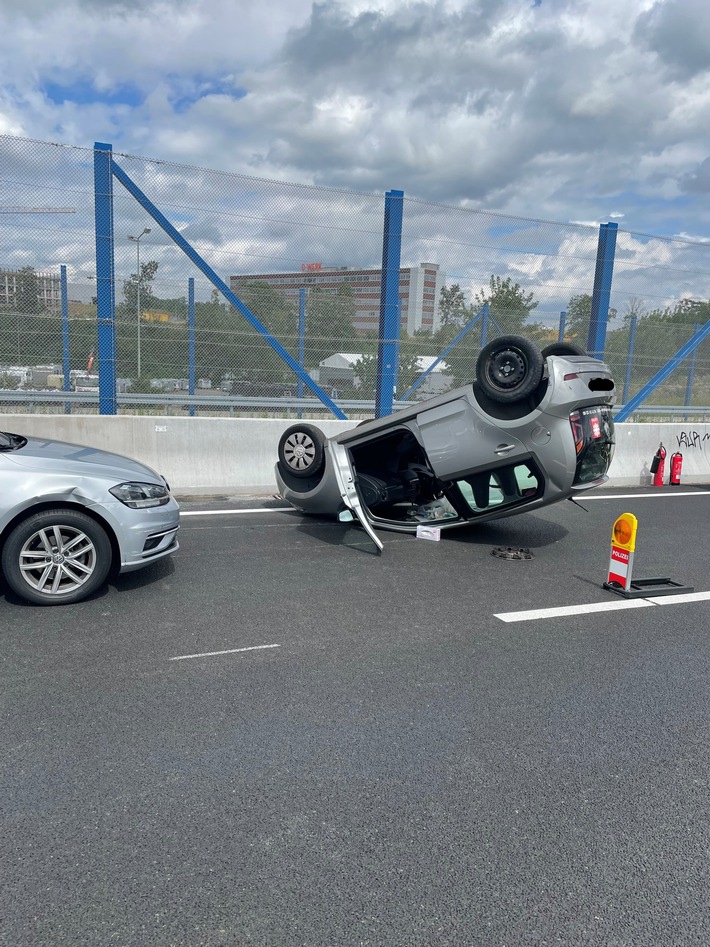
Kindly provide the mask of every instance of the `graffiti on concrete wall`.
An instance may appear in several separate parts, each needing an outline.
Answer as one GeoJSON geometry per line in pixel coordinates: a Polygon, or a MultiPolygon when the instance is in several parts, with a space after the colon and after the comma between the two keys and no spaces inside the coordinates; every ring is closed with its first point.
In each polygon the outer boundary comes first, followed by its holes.
{"type": "Polygon", "coordinates": [[[694,449],[694,448],[703,449],[703,443],[710,438],[710,433],[707,432],[701,435],[698,431],[693,430],[689,431],[683,431],[675,437],[679,448],[694,449]]]}

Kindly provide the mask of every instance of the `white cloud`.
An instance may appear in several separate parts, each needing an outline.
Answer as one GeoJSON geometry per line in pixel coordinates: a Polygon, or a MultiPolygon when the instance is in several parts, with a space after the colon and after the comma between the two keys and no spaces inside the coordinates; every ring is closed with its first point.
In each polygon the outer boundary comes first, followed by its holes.
{"type": "MultiPolygon", "coordinates": [[[[0,1],[0,133],[91,148],[94,140],[112,142],[117,151],[184,165],[373,193],[401,187],[408,197],[546,220],[601,222],[615,218],[639,233],[710,235],[710,208],[703,198],[710,187],[709,5],[699,0],[544,0],[536,7],[528,0],[323,0],[274,0],[273,4],[226,0],[126,0],[108,5],[101,0],[73,0],[61,5],[44,0],[0,1]]],[[[476,276],[466,271],[463,251],[446,265],[477,288],[489,265],[504,264],[549,288],[571,285],[579,270],[545,272],[552,265],[524,255],[486,258],[476,276]]],[[[224,260],[233,260],[259,238],[279,257],[294,258],[296,253],[265,232],[246,236],[227,234],[216,211],[213,231],[225,241],[224,260]]],[[[302,250],[350,262],[344,237],[331,243],[311,233],[302,250]]],[[[437,236],[451,240],[444,223],[413,241],[412,250],[432,254],[437,236]]],[[[204,219],[215,182],[205,176],[201,211],[204,219]]],[[[161,189],[182,176],[172,169],[165,181],[150,180],[161,189]]],[[[191,200],[198,200],[196,188],[187,186],[191,200]]]]}
{"type": "Polygon", "coordinates": [[[692,40],[694,16],[705,17],[705,5],[693,1],[601,0],[593,3],[545,0],[538,6],[519,0],[460,2],[357,0],[311,4],[301,0],[270,4],[213,0],[196,5],[177,0],[112,4],[75,0],[63,6],[35,0],[22,6],[0,3],[0,74],[5,92],[0,102],[0,128],[8,133],[88,145],[95,140],[112,140],[121,149],[194,164],[354,188],[402,187],[410,194],[527,214],[572,218],[602,216],[614,194],[624,194],[626,219],[638,213],[647,229],[650,201],[668,202],[709,153],[707,67],[703,68],[704,39],[694,40],[693,80],[680,85],[666,68],[683,42],[692,40]],[[682,147],[690,154],[685,163],[659,162],[658,156],[682,147]],[[655,165],[645,178],[638,170],[655,165]]]}

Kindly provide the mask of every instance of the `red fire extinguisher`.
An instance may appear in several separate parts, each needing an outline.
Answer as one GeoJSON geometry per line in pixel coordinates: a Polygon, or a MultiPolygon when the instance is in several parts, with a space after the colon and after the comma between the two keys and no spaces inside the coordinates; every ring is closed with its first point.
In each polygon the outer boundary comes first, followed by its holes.
{"type": "Polygon", "coordinates": [[[653,475],[653,486],[663,486],[664,480],[664,474],[666,451],[662,443],[661,443],[652,461],[650,470],[653,475]]]}
{"type": "Polygon", "coordinates": [[[681,452],[676,452],[671,455],[669,465],[670,469],[669,478],[669,485],[679,485],[681,481],[681,475],[683,459],[683,456],[681,452]]]}

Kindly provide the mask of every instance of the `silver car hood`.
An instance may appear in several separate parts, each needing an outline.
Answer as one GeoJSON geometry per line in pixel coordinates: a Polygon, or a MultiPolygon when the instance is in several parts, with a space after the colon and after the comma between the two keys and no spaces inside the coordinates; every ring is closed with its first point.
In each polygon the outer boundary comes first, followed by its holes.
{"type": "Polygon", "coordinates": [[[144,464],[126,457],[96,448],[64,442],[30,437],[24,447],[14,450],[0,452],[0,459],[7,460],[18,466],[25,467],[29,470],[40,469],[44,472],[51,470],[56,473],[65,473],[95,475],[101,472],[96,468],[103,467],[105,476],[117,482],[140,479],[162,483],[163,479],[156,471],[144,464]]]}

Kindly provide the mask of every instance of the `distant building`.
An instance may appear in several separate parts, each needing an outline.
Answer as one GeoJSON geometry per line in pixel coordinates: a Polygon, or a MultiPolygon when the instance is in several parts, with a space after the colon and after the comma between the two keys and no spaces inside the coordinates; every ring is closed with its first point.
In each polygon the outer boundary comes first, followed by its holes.
{"type": "MultiPolygon", "coordinates": [[[[38,301],[41,308],[55,312],[61,311],[61,280],[59,274],[48,274],[36,273],[38,296],[38,301]]],[[[15,305],[18,291],[18,283],[22,278],[22,273],[18,270],[0,268],[0,307],[11,307],[15,305]]]]}
{"type": "MultiPolygon", "coordinates": [[[[246,283],[261,281],[283,292],[287,298],[297,301],[300,289],[317,288],[334,293],[344,284],[351,284],[355,303],[354,329],[377,331],[379,324],[379,317],[382,273],[381,269],[360,269],[323,267],[319,264],[305,264],[301,272],[247,274],[230,277],[230,288],[239,297],[240,287],[246,283]]],[[[422,330],[434,333],[439,327],[439,301],[441,289],[445,284],[446,275],[435,263],[422,263],[417,267],[400,268],[399,277],[399,298],[401,302],[401,324],[409,335],[422,330]]]]}

